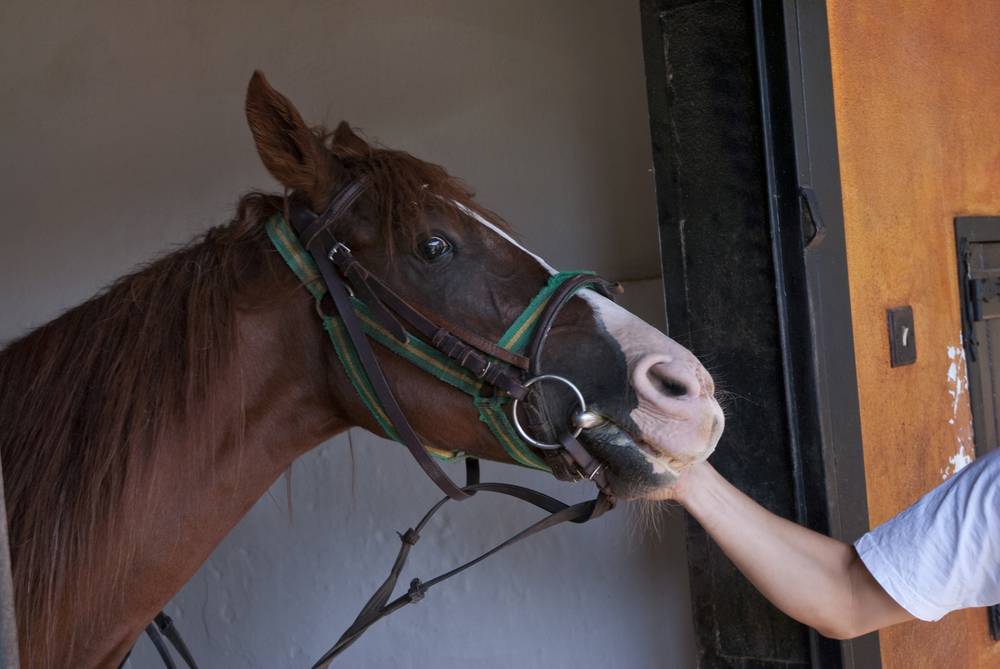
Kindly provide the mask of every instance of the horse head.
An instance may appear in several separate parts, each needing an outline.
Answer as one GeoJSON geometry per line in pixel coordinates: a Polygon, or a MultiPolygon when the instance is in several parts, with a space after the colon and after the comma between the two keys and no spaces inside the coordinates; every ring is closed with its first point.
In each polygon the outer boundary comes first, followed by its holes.
{"type": "MultiPolygon", "coordinates": [[[[348,248],[356,261],[417,311],[439,323],[453,324],[490,342],[500,342],[557,273],[549,264],[519,243],[498,216],[477,204],[468,188],[440,167],[368,142],[342,121],[332,133],[308,126],[292,103],[255,72],[245,99],[248,120],[262,163],[289,193],[286,202],[320,214],[347,185],[363,180],[367,187],[325,231],[348,248]]],[[[575,430],[586,449],[604,465],[616,496],[628,498],[671,484],[683,468],[710,455],[725,424],[710,375],[692,353],[597,290],[586,288],[573,295],[542,334],[544,345],[534,371],[568,380],[570,384],[538,382],[516,417],[511,401],[502,406],[506,418],[524,426],[524,439],[543,444],[552,443],[560,431],[575,430]],[[585,398],[582,407],[573,387],[585,398]]],[[[377,358],[407,419],[428,447],[502,461],[544,465],[539,450],[521,445],[521,457],[503,444],[465,393],[383,347],[376,346],[377,358]]],[[[380,433],[386,430],[344,373],[344,363],[331,352],[327,359],[331,411],[348,423],[380,433]]]]}

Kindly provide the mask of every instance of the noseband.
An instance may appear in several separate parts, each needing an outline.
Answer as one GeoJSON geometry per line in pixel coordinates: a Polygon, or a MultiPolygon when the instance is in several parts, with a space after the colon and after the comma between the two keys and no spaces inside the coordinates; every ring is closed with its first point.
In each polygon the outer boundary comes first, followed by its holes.
{"type": "MultiPolygon", "coordinates": [[[[404,444],[424,471],[446,495],[412,528],[400,535],[401,548],[388,577],[337,642],[312,668],[325,667],[380,618],[422,598],[429,588],[528,536],[563,522],[582,523],[597,517],[614,506],[614,499],[604,467],[577,440],[581,432],[604,421],[589,409],[582,393],[571,380],[542,371],[544,343],[560,311],[581,290],[591,288],[609,296],[622,288],[589,272],[554,273],[496,343],[407,302],[378,277],[370,272],[334,234],[335,226],[367,188],[367,181],[360,177],[339,191],[320,215],[315,214],[293,196],[287,203],[285,216],[277,215],[267,222],[268,235],[281,256],[313,296],[325,330],[354,389],[386,436],[404,444]],[[511,484],[480,482],[478,459],[466,457],[466,484],[460,487],[441,468],[434,458],[453,459],[461,455],[426,445],[412,428],[394,395],[374,352],[373,341],[468,395],[494,437],[517,464],[547,471],[564,480],[592,479],[600,491],[596,499],[570,506],[537,491],[511,484]],[[407,592],[389,602],[409,552],[426,524],[448,500],[465,500],[481,491],[504,494],[535,505],[551,514],[480,556],[430,580],[413,579],[407,592]],[[525,404],[538,416],[544,413],[531,403],[534,388],[542,383],[565,385],[578,403],[570,425],[532,424],[556,435],[556,442],[544,442],[529,433],[518,413],[525,404]],[[509,403],[513,426],[505,410],[509,403]]],[[[147,629],[168,668],[173,665],[153,625],[147,629]]],[[[195,667],[186,648],[180,653],[190,667],[195,667]]]]}

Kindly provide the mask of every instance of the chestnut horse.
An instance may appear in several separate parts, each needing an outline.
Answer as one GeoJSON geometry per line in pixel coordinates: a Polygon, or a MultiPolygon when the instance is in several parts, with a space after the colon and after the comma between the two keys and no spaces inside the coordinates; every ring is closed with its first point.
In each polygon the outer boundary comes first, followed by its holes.
{"type": "MultiPolygon", "coordinates": [[[[285,208],[282,196],[251,193],[240,200],[235,219],[117,281],[93,298],[13,342],[0,353],[0,434],[22,663],[26,667],[117,667],[152,617],[182,587],[222,539],[297,457],[354,425],[382,433],[353,388],[319,323],[313,300],[273,246],[264,225],[285,208]]],[[[337,235],[366,266],[409,302],[496,341],[548,279],[553,270],[513,239],[497,216],[479,206],[464,185],[441,168],[400,152],[369,144],[342,122],[333,133],[307,126],[291,102],[255,73],[247,90],[246,113],[261,160],[280,185],[320,213],[343,184],[363,176],[370,186],[338,223],[337,235]]],[[[605,297],[588,290],[575,295],[559,314],[545,349],[545,368],[575,381],[607,425],[585,438],[586,447],[603,461],[616,497],[626,499],[672,483],[680,469],[709,455],[720,437],[723,421],[710,376],[690,352],[605,297]]],[[[377,357],[412,427],[430,446],[504,462],[512,461],[463,394],[379,346],[377,357]]]]}

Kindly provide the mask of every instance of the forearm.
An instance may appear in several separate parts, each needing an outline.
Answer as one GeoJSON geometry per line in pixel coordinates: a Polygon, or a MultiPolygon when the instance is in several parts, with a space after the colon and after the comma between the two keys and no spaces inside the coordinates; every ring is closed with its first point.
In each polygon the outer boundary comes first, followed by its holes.
{"type": "Polygon", "coordinates": [[[830,637],[847,638],[899,620],[905,615],[872,579],[851,546],[798,525],[769,512],[731,485],[706,462],[691,468],[682,478],[675,496],[707,531],[733,562],[769,600],[788,615],[830,637]]]}

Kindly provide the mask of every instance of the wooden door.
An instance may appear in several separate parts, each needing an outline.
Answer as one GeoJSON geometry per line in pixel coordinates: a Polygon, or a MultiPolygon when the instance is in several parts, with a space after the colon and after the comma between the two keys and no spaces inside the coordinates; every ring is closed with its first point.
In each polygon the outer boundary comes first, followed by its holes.
{"type": "MultiPolygon", "coordinates": [[[[966,383],[954,222],[961,215],[1000,215],[1000,3],[977,0],[856,2],[852,0],[828,0],[827,4],[847,254],[870,522],[874,526],[890,518],[950,475],[974,453],[972,421],[966,383]],[[886,309],[903,305],[913,306],[917,351],[916,364],[890,369],[886,309]]],[[[916,622],[891,628],[879,634],[883,666],[889,668],[1000,667],[1000,645],[992,640],[983,609],[953,613],[937,624],[916,622]]]]}

